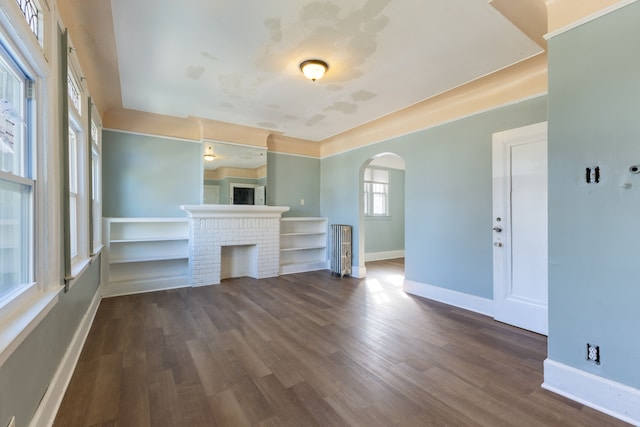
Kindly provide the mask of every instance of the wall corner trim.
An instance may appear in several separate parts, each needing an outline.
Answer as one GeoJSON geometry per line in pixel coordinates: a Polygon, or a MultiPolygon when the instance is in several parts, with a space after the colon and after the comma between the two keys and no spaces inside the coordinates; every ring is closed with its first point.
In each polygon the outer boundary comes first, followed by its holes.
{"type": "Polygon", "coordinates": [[[621,383],[604,378],[547,358],[544,362],[544,379],[543,388],[634,425],[640,425],[640,390],[621,383]]]}
{"type": "Polygon", "coordinates": [[[409,280],[405,280],[403,288],[405,292],[410,294],[444,303],[450,305],[485,315],[493,317],[494,305],[493,300],[448,289],[436,286],[409,280]]]}
{"type": "Polygon", "coordinates": [[[45,427],[53,425],[57,413],[76,366],[85,342],[101,301],[101,295],[102,291],[100,286],[96,291],[94,296],[78,327],[66,352],[60,363],[44,396],[34,416],[28,427],[45,427]]]}

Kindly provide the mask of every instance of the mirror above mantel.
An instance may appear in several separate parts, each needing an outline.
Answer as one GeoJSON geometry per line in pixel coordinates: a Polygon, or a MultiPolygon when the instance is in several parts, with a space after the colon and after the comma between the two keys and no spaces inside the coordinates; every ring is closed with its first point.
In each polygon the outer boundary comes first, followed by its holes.
{"type": "Polygon", "coordinates": [[[208,140],[202,142],[204,171],[203,204],[247,204],[254,205],[266,204],[267,160],[267,150],[263,148],[208,140]],[[213,161],[205,160],[205,155],[213,154],[213,161]]]}

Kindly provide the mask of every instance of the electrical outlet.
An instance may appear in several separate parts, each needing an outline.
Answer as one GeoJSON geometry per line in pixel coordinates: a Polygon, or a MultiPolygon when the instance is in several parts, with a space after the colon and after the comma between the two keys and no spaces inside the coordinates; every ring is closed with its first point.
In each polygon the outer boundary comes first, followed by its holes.
{"type": "Polygon", "coordinates": [[[599,365],[600,363],[600,353],[599,346],[593,344],[587,343],[587,355],[586,353],[587,360],[599,365]]]}
{"type": "Polygon", "coordinates": [[[587,184],[596,184],[600,183],[601,177],[601,170],[599,166],[595,166],[591,167],[587,167],[585,170],[585,180],[587,184]]]}
{"type": "Polygon", "coordinates": [[[16,416],[12,417],[7,427],[14,427],[16,426],[15,421],[15,417],[16,416]]]}

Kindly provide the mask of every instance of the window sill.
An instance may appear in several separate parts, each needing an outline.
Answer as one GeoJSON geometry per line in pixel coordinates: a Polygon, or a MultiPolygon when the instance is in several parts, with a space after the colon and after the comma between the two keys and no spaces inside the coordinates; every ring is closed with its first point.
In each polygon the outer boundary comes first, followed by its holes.
{"type": "Polygon", "coordinates": [[[58,300],[58,295],[62,287],[57,289],[45,292],[39,291],[35,285],[34,285],[15,301],[15,304],[10,304],[2,309],[7,310],[6,317],[4,315],[0,320],[0,365],[1,367],[20,345],[54,307],[58,300]]]}
{"type": "Polygon", "coordinates": [[[393,218],[389,215],[374,215],[370,216],[364,216],[365,220],[390,220],[393,218]]]}
{"type": "Polygon", "coordinates": [[[86,258],[79,260],[72,264],[72,274],[69,280],[68,289],[72,289],[75,284],[88,268],[93,261],[94,257],[86,258]]]}
{"type": "Polygon", "coordinates": [[[90,261],[91,263],[100,255],[104,248],[104,246],[101,242],[99,245],[98,243],[94,249],[94,253],[90,261]]]}

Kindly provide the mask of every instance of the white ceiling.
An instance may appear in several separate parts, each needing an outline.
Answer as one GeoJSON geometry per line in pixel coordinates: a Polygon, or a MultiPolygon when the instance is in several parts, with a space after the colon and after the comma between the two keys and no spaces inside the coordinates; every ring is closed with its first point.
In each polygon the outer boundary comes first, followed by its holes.
{"type": "Polygon", "coordinates": [[[180,117],[194,116],[271,130],[288,136],[319,141],[426,99],[540,53],[544,50],[526,36],[484,0],[343,0],[339,1],[287,0],[250,1],[194,0],[169,1],[141,0],[111,0],[123,105],[124,108],[180,117]],[[299,69],[299,62],[314,58],[324,59],[331,68],[324,78],[314,83],[304,78],[299,69]]]}
{"type": "Polygon", "coordinates": [[[249,169],[253,169],[266,165],[267,156],[266,149],[242,145],[223,143],[212,141],[203,141],[203,152],[212,152],[215,156],[214,161],[204,161],[204,168],[207,170],[214,170],[221,167],[231,167],[249,169]]]}

